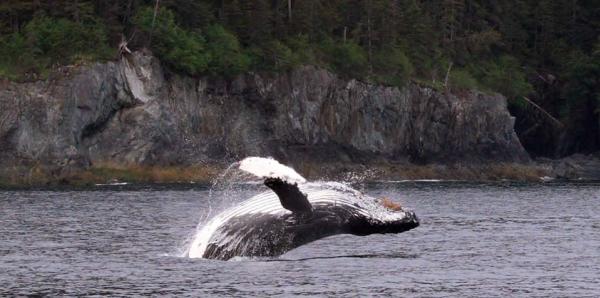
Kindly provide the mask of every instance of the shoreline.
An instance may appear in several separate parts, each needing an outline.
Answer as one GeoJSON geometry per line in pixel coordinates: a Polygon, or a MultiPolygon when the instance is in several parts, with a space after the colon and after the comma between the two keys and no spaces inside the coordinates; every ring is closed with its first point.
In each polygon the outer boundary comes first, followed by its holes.
{"type": "MultiPolygon", "coordinates": [[[[171,183],[155,182],[121,182],[115,183],[82,185],[66,184],[30,185],[0,185],[0,191],[110,191],[118,191],[159,190],[210,190],[213,184],[209,182],[175,182],[171,183]]],[[[373,186],[382,185],[385,187],[393,187],[393,185],[406,185],[410,186],[421,185],[454,185],[458,186],[473,185],[493,185],[505,187],[508,186],[512,187],[540,185],[563,185],[567,184],[580,185],[600,185],[600,180],[573,180],[558,178],[557,179],[533,181],[513,180],[443,180],[428,179],[388,181],[386,180],[367,180],[354,183],[346,181],[338,181],[354,185],[373,186]]]]}
{"type": "MultiPolygon", "coordinates": [[[[525,164],[509,163],[465,164],[430,164],[426,165],[404,164],[377,164],[373,165],[334,163],[319,163],[310,162],[292,166],[309,180],[345,181],[351,183],[394,183],[417,182],[452,182],[477,183],[510,181],[529,183],[555,181],[594,181],[598,179],[573,179],[558,176],[555,169],[548,164],[538,163],[525,164]]],[[[210,186],[216,178],[223,173],[227,166],[220,164],[185,166],[120,166],[104,164],[84,169],[65,171],[66,173],[58,175],[54,174],[58,170],[43,169],[38,167],[15,169],[11,172],[5,169],[0,175],[0,189],[14,188],[63,187],[92,187],[130,185],[193,185],[210,186]]]]}

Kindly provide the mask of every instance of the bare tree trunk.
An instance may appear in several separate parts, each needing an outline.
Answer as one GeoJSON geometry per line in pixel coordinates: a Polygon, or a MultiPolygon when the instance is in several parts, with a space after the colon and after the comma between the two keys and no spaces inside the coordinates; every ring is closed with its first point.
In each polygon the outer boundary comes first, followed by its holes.
{"type": "Polygon", "coordinates": [[[367,9],[367,21],[368,41],[368,50],[369,70],[369,75],[371,75],[373,71],[372,66],[372,42],[371,13],[371,2],[370,0],[366,2],[368,6],[367,9]]]}
{"type": "Polygon", "coordinates": [[[127,3],[126,9],[126,13],[123,16],[123,23],[126,23],[129,19],[131,16],[131,14],[133,3],[134,0],[129,0],[127,3]]]}
{"type": "Polygon", "coordinates": [[[221,0],[220,3],[219,16],[220,20],[224,25],[225,21],[225,1],[223,0],[221,0]]]}
{"type": "Polygon", "coordinates": [[[545,115],[549,119],[556,125],[561,128],[565,127],[564,126],[564,124],[550,114],[540,106],[528,98],[524,96],[522,96],[522,98],[538,110],[541,111],[543,115],[545,115]]]}
{"type": "Polygon", "coordinates": [[[126,54],[131,54],[131,50],[127,47],[128,42],[123,34],[121,36],[121,42],[120,42],[118,47],[119,51],[119,55],[122,56],[126,54]]]}
{"type": "Polygon", "coordinates": [[[74,3],[74,18],[77,23],[81,23],[80,17],[79,6],[78,0],[75,0],[74,3]]]}
{"type": "Polygon", "coordinates": [[[291,24],[292,20],[292,11],[291,0],[288,0],[288,20],[291,24]]]}
{"type": "Polygon", "coordinates": [[[151,29],[150,34],[148,45],[149,46],[151,45],[153,32],[156,18],[158,12],[159,6],[159,0],[156,0],[154,9],[154,13],[151,25],[151,29]]]}
{"type": "Polygon", "coordinates": [[[445,78],[444,83],[444,87],[447,88],[448,88],[448,84],[450,72],[453,65],[453,62],[450,62],[445,78]]]}

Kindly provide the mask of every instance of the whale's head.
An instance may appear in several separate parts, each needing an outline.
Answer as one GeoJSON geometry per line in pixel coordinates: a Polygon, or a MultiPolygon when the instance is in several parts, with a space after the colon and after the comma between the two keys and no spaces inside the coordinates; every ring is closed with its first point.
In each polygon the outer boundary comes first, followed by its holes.
{"type": "Polygon", "coordinates": [[[401,209],[403,210],[389,211],[381,220],[375,217],[375,221],[372,223],[373,233],[399,233],[404,232],[419,226],[419,220],[416,215],[414,211],[406,209],[401,209]]]}
{"type": "Polygon", "coordinates": [[[377,199],[369,197],[365,197],[364,199],[371,202],[367,208],[361,208],[364,206],[357,206],[360,211],[350,223],[350,233],[357,235],[383,234],[388,233],[400,233],[410,230],[419,226],[419,220],[414,211],[396,204],[390,204],[384,200],[377,199]]]}

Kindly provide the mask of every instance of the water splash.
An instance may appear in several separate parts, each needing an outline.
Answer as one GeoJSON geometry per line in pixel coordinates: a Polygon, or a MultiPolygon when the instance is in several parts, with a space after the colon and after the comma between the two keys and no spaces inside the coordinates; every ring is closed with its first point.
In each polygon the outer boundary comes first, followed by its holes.
{"type": "Polygon", "coordinates": [[[344,173],[342,177],[342,183],[357,189],[364,191],[366,187],[366,182],[373,179],[379,173],[375,170],[365,169],[367,170],[356,172],[358,171],[353,171],[344,173]]]}
{"type": "Polygon", "coordinates": [[[277,177],[283,180],[295,183],[303,183],[307,180],[291,168],[286,166],[271,158],[255,157],[248,157],[239,162],[234,162],[217,177],[212,182],[208,197],[208,206],[202,213],[196,231],[186,240],[185,249],[182,250],[182,256],[190,256],[201,257],[213,233],[222,223],[219,212],[232,207],[241,201],[248,198],[248,191],[256,187],[258,193],[258,185],[262,185],[263,178],[268,177],[277,177]]]}
{"type": "Polygon", "coordinates": [[[222,222],[219,217],[220,212],[234,206],[243,200],[247,199],[248,190],[256,189],[256,194],[260,191],[258,186],[262,185],[263,177],[278,177],[284,180],[299,183],[307,181],[302,176],[292,169],[271,158],[253,157],[249,157],[239,162],[235,162],[230,165],[217,177],[212,181],[207,202],[207,207],[202,212],[199,217],[200,219],[196,229],[186,240],[181,256],[192,256],[201,255],[209,241],[212,234],[220,225],[222,222]]]}
{"type": "Polygon", "coordinates": [[[292,183],[305,183],[306,179],[299,174],[293,169],[280,163],[276,160],[270,158],[254,157],[247,157],[239,163],[239,169],[261,178],[277,178],[292,183]]]}

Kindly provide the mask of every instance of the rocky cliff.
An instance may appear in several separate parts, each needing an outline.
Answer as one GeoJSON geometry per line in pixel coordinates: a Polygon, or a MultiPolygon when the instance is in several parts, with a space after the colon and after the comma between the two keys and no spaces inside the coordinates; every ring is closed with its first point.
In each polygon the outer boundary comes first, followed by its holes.
{"type": "Polygon", "coordinates": [[[209,163],[224,163],[250,155],[273,156],[286,162],[297,164],[303,161],[324,162],[330,161],[368,164],[373,160],[416,163],[489,162],[527,162],[529,158],[513,130],[514,120],[507,111],[505,97],[469,91],[459,95],[443,93],[413,84],[401,89],[369,84],[355,80],[344,80],[325,70],[309,66],[281,74],[248,74],[229,81],[184,77],[167,72],[153,56],[138,52],[120,61],[64,69],[47,80],[30,83],[2,82],[0,90],[0,170],[16,172],[36,166],[57,174],[106,163],[125,165],[189,165],[209,163]]]}

